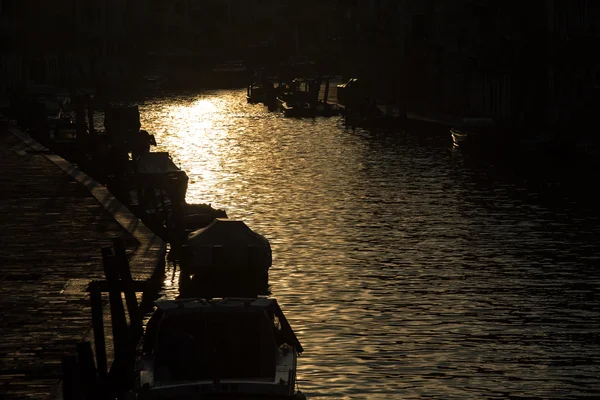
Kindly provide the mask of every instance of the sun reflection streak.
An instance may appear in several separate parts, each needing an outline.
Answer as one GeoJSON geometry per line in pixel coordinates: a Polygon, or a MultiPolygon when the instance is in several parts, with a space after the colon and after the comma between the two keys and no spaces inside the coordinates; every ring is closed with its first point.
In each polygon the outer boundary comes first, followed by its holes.
{"type": "Polygon", "coordinates": [[[156,124],[157,118],[152,112],[156,107],[142,111],[143,118],[152,122],[153,133],[157,136],[158,151],[169,151],[178,165],[188,172],[191,182],[201,186],[202,191],[188,191],[187,202],[204,202],[219,204],[215,196],[221,192],[219,181],[222,174],[223,159],[228,154],[227,147],[230,126],[227,106],[227,102],[218,102],[215,98],[197,97],[176,102],[170,102],[163,110],[162,115],[166,114],[168,118],[162,118],[162,124],[156,124]]]}
{"type": "Polygon", "coordinates": [[[190,108],[190,112],[196,114],[203,114],[212,113],[218,110],[218,107],[209,99],[203,98],[205,99],[199,99],[194,102],[190,108]]]}

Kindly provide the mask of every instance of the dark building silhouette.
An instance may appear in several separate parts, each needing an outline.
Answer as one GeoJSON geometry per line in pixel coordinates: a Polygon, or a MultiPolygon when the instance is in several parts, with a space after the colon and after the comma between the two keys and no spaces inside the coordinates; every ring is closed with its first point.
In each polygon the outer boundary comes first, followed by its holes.
{"type": "Polygon", "coordinates": [[[138,68],[139,50],[137,46],[143,0],[120,1],[116,0],[107,0],[100,2],[89,0],[55,1],[12,0],[0,0],[0,37],[2,45],[1,53],[0,88],[4,97],[9,91],[32,85],[75,86],[94,86],[111,85],[116,86],[130,80],[138,68]]]}
{"type": "MultiPolygon", "coordinates": [[[[597,1],[581,0],[575,1],[557,0],[549,1],[547,9],[548,23],[548,59],[547,68],[548,96],[547,121],[561,128],[569,126],[580,128],[590,124],[595,110],[599,106],[600,82],[600,58],[596,50],[600,44],[600,5],[597,1]]],[[[580,134],[591,131],[587,129],[580,134]]]]}
{"type": "Polygon", "coordinates": [[[146,7],[142,34],[142,43],[145,50],[147,67],[165,75],[176,73],[180,70],[187,70],[192,73],[203,67],[212,67],[216,62],[231,59],[245,59],[249,52],[249,47],[263,41],[275,41],[275,36],[272,31],[276,28],[277,15],[281,13],[280,2],[273,0],[258,1],[226,0],[180,0],[169,2],[158,0],[149,0],[146,7]]]}
{"type": "Polygon", "coordinates": [[[600,59],[595,50],[600,40],[599,28],[600,4],[587,0],[533,0],[518,2],[475,0],[179,0],[170,1],[150,0],[66,0],[60,1],[0,0],[0,98],[6,98],[11,91],[30,85],[121,87],[143,75],[156,74],[179,76],[185,82],[203,68],[212,68],[218,61],[241,59],[252,69],[278,64],[287,59],[308,58],[319,62],[321,72],[359,76],[379,104],[395,104],[414,112],[459,116],[488,116],[511,128],[564,128],[588,123],[598,102],[598,88],[600,84],[600,59]]]}
{"type": "Polygon", "coordinates": [[[272,64],[296,55],[313,56],[332,53],[336,48],[332,44],[331,38],[339,35],[335,13],[334,2],[310,0],[179,0],[171,2],[148,0],[145,12],[145,21],[143,31],[143,45],[148,56],[148,67],[158,69],[160,73],[174,73],[178,67],[184,67],[191,72],[195,69],[214,66],[219,61],[240,59],[251,64],[272,64]]]}
{"type": "Polygon", "coordinates": [[[331,38],[338,35],[337,20],[333,17],[335,2],[312,0],[176,0],[172,1],[144,0],[68,0],[39,2],[31,0],[0,0],[0,30],[1,46],[0,93],[3,98],[8,92],[28,86],[43,84],[67,87],[95,86],[109,89],[127,86],[141,76],[156,73],[191,79],[198,70],[207,67],[211,68],[219,61],[239,59],[251,64],[263,65],[274,64],[291,57],[303,56],[317,58],[335,51],[331,38]]]}
{"type": "Polygon", "coordinates": [[[593,23],[598,18],[598,4],[584,0],[536,0],[521,2],[458,0],[453,2],[430,0],[343,0],[338,2],[344,24],[344,49],[347,73],[361,75],[380,102],[406,103],[407,109],[422,113],[450,114],[460,116],[488,116],[511,128],[538,128],[563,127],[584,122],[586,110],[595,103],[598,62],[594,50],[598,41],[598,28],[593,23]]]}

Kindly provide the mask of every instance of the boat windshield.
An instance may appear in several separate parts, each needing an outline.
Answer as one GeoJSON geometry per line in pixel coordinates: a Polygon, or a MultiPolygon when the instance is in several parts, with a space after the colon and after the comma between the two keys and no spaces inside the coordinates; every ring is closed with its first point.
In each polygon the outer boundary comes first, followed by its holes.
{"type": "Polygon", "coordinates": [[[182,314],[165,318],[161,323],[157,339],[155,376],[158,381],[165,380],[177,381],[238,378],[271,378],[275,376],[277,349],[272,324],[265,312],[210,312],[194,314],[182,314]]]}

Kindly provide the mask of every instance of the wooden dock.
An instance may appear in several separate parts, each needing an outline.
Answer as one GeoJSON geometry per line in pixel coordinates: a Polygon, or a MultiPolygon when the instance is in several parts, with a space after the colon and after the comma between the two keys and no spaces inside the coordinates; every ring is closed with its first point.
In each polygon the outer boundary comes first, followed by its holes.
{"type": "Polygon", "coordinates": [[[161,284],[157,280],[164,265],[165,243],[150,231],[103,187],[72,165],[33,141],[13,126],[0,136],[0,157],[3,163],[0,172],[0,212],[3,224],[0,252],[0,313],[2,320],[0,331],[3,340],[0,346],[0,398],[48,398],[57,396],[62,375],[61,361],[64,355],[74,353],[77,346],[91,332],[90,301],[86,289],[90,281],[104,279],[101,248],[112,245],[112,238],[120,238],[129,257],[133,279],[161,284]]]}

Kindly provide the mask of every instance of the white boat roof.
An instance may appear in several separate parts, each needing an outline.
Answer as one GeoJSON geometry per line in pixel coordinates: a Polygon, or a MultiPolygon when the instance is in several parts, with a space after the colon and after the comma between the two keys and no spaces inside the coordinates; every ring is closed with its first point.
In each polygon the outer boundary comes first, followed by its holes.
{"type": "Polygon", "coordinates": [[[227,247],[244,246],[249,246],[251,245],[270,248],[268,241],[263,237],[250,229],[243,221],[225,218],[217,218],[212,223],[205,227],[189,234],[188,243],[189,247],[193,249],[198,247],[219,245],[227,247]]]}
{"type": "Polygon", "coordinates": [[[187,298],[189,299],[169,300],[160,300],[155,303],[159,309],[164,310],[181,309],[227,307],[233,307],[256,308],[264,309],[276,304],[276,300],[263,298],[231,298],[217,299],[209,301],[202,298],[187,298]]]}

